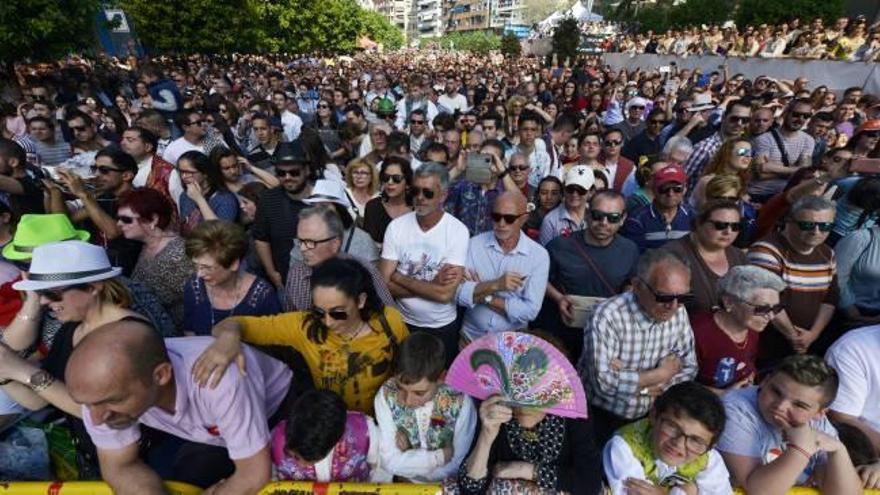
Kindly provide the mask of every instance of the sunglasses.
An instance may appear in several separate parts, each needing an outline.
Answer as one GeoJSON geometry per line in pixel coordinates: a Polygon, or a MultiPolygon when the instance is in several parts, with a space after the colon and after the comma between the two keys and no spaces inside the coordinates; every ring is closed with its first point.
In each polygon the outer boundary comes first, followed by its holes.
{"type": "Polygon", "coordinates": [[[384,174],[380,174],[380,182],[385,183],[390,182],[394,184],[401,184],[404,180],[404,176],[401,174],[386,174],[382,173],[384,174]]]}
{"type": "Polygon", "coordinates": [[[791,116],[795,118],[808,119],[812,117],[812,113],[806,112],[807,113],[801,112],[793,112],[792,111],[791,116]]]}
{"type": "Polygon", "coordinates": [[[297,168],[293,169],[286,169],[288,170],[276,168],[275,170],[275,174],[278,178],[282,178],[286,176],[289,176],[293,178],[299,178],[302,174],[302,170],[297,168]]]}
{"type": "Polygon", "coordinates": [[[85,126],[70,126],[70,129],[74,132],[83,132],[87,130],[87,127],[85,126]]]}
{"type": "Polygon", "coordinates": [[[436,194],[434,190],[427,188],[422,188],[414,187],[412,191],[414,197],[418,197],[420,195],[424,196],[426,199],[430,200],[434,198],[436,194]]]}
{"type": "Polygon", "coordinates": [[[598,222],[605,220],[612,224],[616,224],[620,222],[623,217],[623,213],[610,213],[604,212],[597,210],[591,210],[590,215],[592,220],[598,222]]]}
{"type": "Polygon", "coordinates": [[[321,109],[328,109],[329,107],[328,105],[322,104],[323,105],[318,105],[318,108],[321,109]]]}
{"type": "Polygon", "coordinates": [[[90,167],[91,173],[98,173],[102,175],[106,175],[112,172],[117,172],[121,173],[123,170],[110,167],[93,165],[90,167]]]}
{"type": "Polygon", "coordinates": [[[117,215],[117,220],[123,224],[128,225],[130,225],[134,223],[137,219],[134,217],[126,215],[117,215]]]}
{"type": "Polygon", "coordinates": [[[661,195],[666,195],[671,193],[680,194],[684,192],[684,186],[680,185],[674,185],[676,186],[665,187],[658,190],[661,195]]]}
{"type": "Polygon", "coordinates": [[[751,149],[749,148],[739,148],[736,151],[736,155],[739,157],[751,156],[751,149]]]}
{"type": "Polygon", "coordinates": [[[506,224],[512,224],[518,219],[527,213],[517,214],[505,214],[494,212],[491,213],[491,217],[495,223],[499,223],[503,220],[506,224]]]}
{"type": "Polygon", "coordinates": [[[731,123],[735,123],[744,124],[748,123],[750,119],[749,117],[737,116],[729,116],[728,119],[731,123]]]}
{"type": "Polygon", "coordinates": [[[718,231],[723,231],[729,229],[734,232],[739,232],[741,229],[741,222],[728,222],[709,220],[708,223],[713,226],[714,229],[718,231]]]}
{"type": "Polygon", "coordinates": [[[663,120],[655,120],[653,119],[649,121],[650,124],[659,125],[665,125],[667,121],[663,120]]]}
{"type": "Polygon", "coordinates": [[[187,124],[190,125],[201,125],[207,122],[206,121],[205,119],[198,119],[187,124]]]}
{"type": "Polygon", "coordinates": [[[337,238],[337,236],[332,236],[327,238],[318,240],[306,239],[295,238],[294,241],[297,244],[306,249],[314,249],[317,245],[325,243],[337,238]]]}
{"type": "Polygon", "coordinates": [[[746,300],[740,299],[740,302],[752,308],[752,312],[756,315],[761,315],[776,314],[781,312],[785,307],[780,303],[773,305],[756,305],[746,300]]]}
{"type": "Polygon", "coordinates": [[[319,308],[313,308],[311,311],[315,318],[323,320],[328,314],[332,320],[337,321],[343,321],[347,319],[348,315],[347,311],[343,310],[337,310],[325,311],[319,308]]]}
{"type": "Polygon", "coordinates": [[[741,199],[740,198],[736,196],[714,196],[710,198],[713,200],[726,201],[737,202],[741,199]]]}
{"type": "Polygon", "coordinates": [[[426,121],[422,120],[418,120],[412,119],[410,120],[410,124],[415,125],[424,125],[426,121]]]}
{"type": "Polygon", "coordinates": [[[817,227],[822,232],[830,232],[833,226],[833,222],[823,222],[801,221],[793,221],[798,227],[801,231],[814,231],[817,227]]]}
{"type": "Polygon", "coordinates": [[[577,194],[583,196],[587,194],[588,190],[580,186],[574,185],[565,186],[564,191],[569,194],[577,194]]]}
{"type": "Polygon", "coordinates": [[[643,279],[640,276],[639,279],[642,283],[651,293],[657,303],[664,304],[670,304],[674,302],[683,303],[688,301],[693,298],[693,295],[689,293],[683,294],[660,294],[649,284],[643,279]]]}
{"type": "Polygon", "coordinates": [[[510,165],[512,166],[508,166],[508,170],[511,171],[526,171],[530,169],[530,165],[522,165],[518,166],[514,165],[510,165]]]}
{"type": "Polygon", "coordinates": [[[605,146],[610,147],[614,147],[622,145],[622,141],[616,140],[609,140],[604,142],[605,146]]]}
{"type": "Polygon", "coordinates": [[[84,288],[88,286],[88,284],[78,284],[72,286],[52,289],[48,289],[35,291],[39,297],[43,297],[50,301],[55,302],[60,302],[63,298],[64,293],[71,290],[79,290],[84,288]]]}

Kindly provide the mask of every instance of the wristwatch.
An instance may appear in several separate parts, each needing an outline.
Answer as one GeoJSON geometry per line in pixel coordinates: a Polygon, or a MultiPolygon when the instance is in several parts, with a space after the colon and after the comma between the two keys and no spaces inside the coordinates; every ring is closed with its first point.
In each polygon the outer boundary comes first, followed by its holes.
{"type": "Polygon", "coordinates": [[[485,296],[483,299],[484,304],[491,304],[492,300],[494,296],[490,294],[490,295],[485,296]]]}
{"type": "Polygon", "coordinates": [[[38,393],[46,389],[54,383],[55,377],[45,370],[39,370],[29,377],[27,384],[34,392],[38,393]]]}

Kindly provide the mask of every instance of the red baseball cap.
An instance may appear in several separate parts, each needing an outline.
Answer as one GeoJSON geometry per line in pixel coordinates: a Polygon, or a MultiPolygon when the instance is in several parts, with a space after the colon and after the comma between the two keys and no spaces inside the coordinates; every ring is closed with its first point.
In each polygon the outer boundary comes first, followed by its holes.
{"type": "Polygon", "coordinates": [[[682,167],[675,165],[669,165],[656,172],[654,175],[653,182],[655,188],[658,188],[666,184],[672,183],[685,184],[687,179],[686,173],[682,167]]]}

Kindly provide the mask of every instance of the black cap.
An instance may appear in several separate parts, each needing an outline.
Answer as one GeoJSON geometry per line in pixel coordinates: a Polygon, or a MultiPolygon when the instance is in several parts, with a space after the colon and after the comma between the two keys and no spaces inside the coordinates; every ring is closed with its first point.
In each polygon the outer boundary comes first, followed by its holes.
{"type": "Polygon", "coordinates": [[[276,165],[291,164],[307,164],[309,161],[302,146],[300,139],[289,142],[283,142],[278,145],[274,154],[273,160],[276,165]]]}

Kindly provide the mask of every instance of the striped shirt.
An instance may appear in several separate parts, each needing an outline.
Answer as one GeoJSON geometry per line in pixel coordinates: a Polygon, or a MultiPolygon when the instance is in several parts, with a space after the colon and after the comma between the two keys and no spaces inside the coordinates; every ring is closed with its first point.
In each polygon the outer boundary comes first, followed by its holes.
{"type": "Polygon", "coordinates": [[[632,292],[628,291],[605,301],[599,305],[585,330],[584,343],[584,352],[579,363],[579,372],[584,384],[590,403],[619,416],[630,419],[636,419],[648,413],[653,402],[653,397],[641,393],[638,383],[640,373],[656,368],[664,357],[674,354],[682,360],[682,369],[672,379],[669,385],[691,380],[696,376],[697,366],[693,334],[684,305],[680,307],[672,319],[659,323],[644,313],[632,292]],[[619,369],[612,368],[611,362],[616,359],[622,363],[619,369]]]}
{"type": "Polygon", "coordinates": [[[837,264],[833,250],[826,245],[820,245],[807,255],[794,250],[781,233],[775,232],[752,245],[748,253],[749,262],[774,272],[784,280],[787,286],[780,296],[780,300],[793,324],[807,329],[811,328],[822,304],[838,305],[837,264]]]}
{"type": "Polygon", "coordinates": [[[694,149],[685,165],[685,171],[688,178],[686,193],[689,196],[696,186],[707,164],[709,163],[723,143],[723,139],[720,130],[695,145],[694,149]]]}
{"type": "Polygon", "coordinates": [[[621,235],[625,236],[637,244],[641,252],[661,247],[670,241],[686,237],[690,232],[693,219],[697,213],[686,203],[680,205],[674,218],[669,223],[663,214],[656,209],[653,202],[636,210],[627,218],[621,231],[621,235]]]}
{"type": "Polygon", "coordinates": [[[33,140],[36,153],[39,158],[39,162],[41,166],[52,166],[57,165],[72,157],[71,145],[63,141],[56,141],[50,144],[45,143],[37,140],[33,140]]]}

